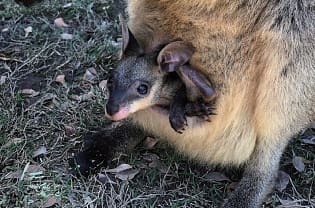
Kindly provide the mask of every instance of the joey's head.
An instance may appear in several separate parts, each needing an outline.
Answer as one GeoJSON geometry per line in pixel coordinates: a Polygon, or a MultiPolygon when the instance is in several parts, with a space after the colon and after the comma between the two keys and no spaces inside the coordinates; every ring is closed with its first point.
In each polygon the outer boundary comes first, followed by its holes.
{"type": "Polygon", "coordinates": [[[146,56],[130,56],[119,62],[117,67],[112,74],[108,82],[109,99],[106,105],[106,109],[107,117],[113,120],[119,120],[123,119],[127,117],[132,113],[152,106],[158,102],[164,78],[163,77],[157,66],[156,66],[148,60],[146,56]]]}
{"type": "Polygon", "coordinates": [[[108,85],[109,97],[106,106],[106,116],[112,120],[120,120],[126,118],[131,114],[138,111],[152,106],[157,103],[160,96],[161,90],[165,77],[159,69],[159,67],[156,63],[155,59],[150,55],[145,54],[143,50],[123,20],[122,23],[123,42],[122,44],[121,59],[108,80],[108,85]]]}

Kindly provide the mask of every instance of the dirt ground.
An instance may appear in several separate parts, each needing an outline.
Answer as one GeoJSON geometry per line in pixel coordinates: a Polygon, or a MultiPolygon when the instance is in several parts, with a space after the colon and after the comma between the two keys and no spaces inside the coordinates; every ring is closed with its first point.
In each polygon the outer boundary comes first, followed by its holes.
{"type": "MultiPolygon", "coordinates": [[[[118,22],[118,13],[124,11],[124,3],[120,0],[77,1],[57,0],[45,1],[30,8],[19,6],[11,0],[1,0],[0,5],[0,207],[120,207],[217,207],[237,183],[240,178],[241,170],[202,166],[178,154],[166,144],[160,143],[154,145],[155,139],[146,139],[146,145],[140,145],[131,154],[122,154],[101,170],[87,178],[70,175],[68,160],[82,148],[84,137],[101,131],[110,124],[104,117],[104,105],[107,96],[103,91],[104,83],[111,69],[115,68],[117,50],[120,42],[120,30],[118,22]],[[155,146],[148,150],[147,145],[155,146]]],[[[290,144],[282,159],[276,190],[267,199],[263,207],[315,207],[315,126],[301,134],[290,144]]]]}

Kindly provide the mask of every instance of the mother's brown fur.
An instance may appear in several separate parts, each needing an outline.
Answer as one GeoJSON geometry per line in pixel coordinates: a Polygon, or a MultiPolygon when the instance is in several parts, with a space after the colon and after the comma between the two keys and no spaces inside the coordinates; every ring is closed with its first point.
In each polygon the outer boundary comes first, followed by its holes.
{"type": "Polygon", "coordinates": [[[246,164],[245,174],[238,188],[227,200],[223,207],[258,207],[270,189],[278,167],[280,157],[288,141],[297,133],[308,126],[315,118],[315,36],[315,22],[314,1],[266,1],[258,0],[254,1],[204,0],[130,0],[128,4],[129,26],[136,38],[144,48],[150,48],[152,43],[179,38],[192,43],[196,49],[190,63],[205,74],[212,80],[219,95],[216,107],[217,111],[211,122],[198,125],[192,117],[189,121],[190,128],[181,135],[177,134],[169,127],[167,117],[149,109],[138,112],[133,117],[134,121],[146,129],[168,140],[183,152],[194,158],[204,162],[235,165],[246,164]]]}
{"type": "MultiPolygon", "coordinates": [[[[212,117],[212,122],[200,124],[193,118],[189,118],[189,128],[181,135],[176,133],[170,128],[167,115],[161,114],[151,108],[137,112],[133,117],[134,121],[144,128],[169,141],[186,154],[201,161],[210,163],[239,165],[245,164],[244,176],[236,189],[224,203],[222,207],[229,208],[259,207],[272,187],[278,168],[280,157],[288,141],[297,133],[308,126],[315,118],[315,0],[234,0],[128,0],[129,25],[136,38],[144,48],[152,48],[152,44],[179,38],[193,44],[196,49],[190,63],[211,79],[219,95],[216,106],[217,115],[212,117]]],[[[98,158],[98,151],[114,151],[107,144],[88,148],[98,158]]],[[[113,133],[114,139],[105,142],[117,145],[125,145],[129,141],[125,140],[120,144],[115,133],[126,133],[119,129],[113,133]]],[[[20,0],[26,4],[34,1],[20,0]]],[[[128,137],[133,138],[134,129],[128,137]]]]}

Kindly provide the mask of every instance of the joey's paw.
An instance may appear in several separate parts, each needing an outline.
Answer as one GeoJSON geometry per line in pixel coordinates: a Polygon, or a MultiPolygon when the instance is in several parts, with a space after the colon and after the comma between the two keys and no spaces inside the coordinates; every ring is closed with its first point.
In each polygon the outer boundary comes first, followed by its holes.
{"type": "Polygon", "coordinates": [[[184,113],[172,113],[174,114],[170,114],[169,119],[171,126],[176,132],[182,134],[186,127],[188,126],[187,123],[186,117],[184,113]]]}
{"type": "Polygon", "coordinates": [[[210,119],[211,115],[215,115],[215,110],[214,103],[212,102],[208,103],[203,101],[198,101],[194,102],[189,102],[187,103],[185,108],[186,112],[186,115],[192,117],[192,116],[196,116],[201,118],[205,120],[210,122],[210,119]]]}

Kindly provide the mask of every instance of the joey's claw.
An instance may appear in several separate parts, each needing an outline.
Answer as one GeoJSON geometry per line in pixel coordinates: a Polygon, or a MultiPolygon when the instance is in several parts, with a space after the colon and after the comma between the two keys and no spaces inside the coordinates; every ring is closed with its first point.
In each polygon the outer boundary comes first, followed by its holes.
{"type": "Polygon", "coordinates": [[[184,114],[171,114],[169,118],[170,123],[172,128],[178,133],[182,134],[183,132],[186,128],[188,126],[186,118],[184,114]]]}
{"type": "Polygon", "coordinates": [[[203,101],[198,101],[196,102],[191,102],[186,104],[186,115],[189,116],[196,116],[201,118],[206,121],[210,122],[211,121],[210,119],[211,115],[215,115],[214,109],[215,110],[213,103],[207,103],[203,101]]]}

